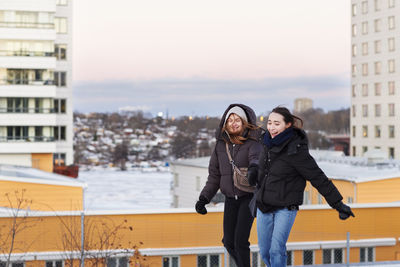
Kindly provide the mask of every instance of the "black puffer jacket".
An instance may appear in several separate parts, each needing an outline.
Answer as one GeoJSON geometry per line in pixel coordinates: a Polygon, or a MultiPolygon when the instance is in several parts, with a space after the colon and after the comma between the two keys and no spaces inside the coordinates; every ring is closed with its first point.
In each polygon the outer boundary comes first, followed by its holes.
{"type": "Polygon", "coordinates": [[[227,112],[234,106],[239,106],[245,111],[249,123],[255,125],[256,125],[256,116],[253,110],[248,106],[241,104],[231,104],[224,113],[221,119],[219,127],[216,132],[216,144],[209,163],[209,175],[205,186],[200,194],[207,198],[210,201],[218,191],[220,189],[223,194],[228,197],[240,197],[246,195],[253,194],[242,191],[235,187],[233,183],[233,171],[227,155],[225,143],[228,142],[230,151],[233,159],[237,167],[247,167],[252,163],[257,164],[262,147],[258,141],[260,136],[261,131],[259,129],[247,131],[243,134],[249,138],[241,145],[231,143],[226,133],[221,131],[224,125],[227,112]]]}
{"type": "MultiPolygon", "coordinates": [[[[264,145],[264,152],[260,154],[258,183],[263,185],[257,197],[257,203],[259,207],[268,206],[287,207],[293,205],[301,205],[303,202],[303,195],[307,179],[312,184],[331,206],[335,203],[342,200],[342,196],[332,182],[328,179],[324,173],[318,166],[314,159],[309,153],[307,137],[305,131],[294,128],[294,135],[288,140],[279,146],[274,146],[269,149],[264,145]],[[263,179],[266,179],[263,184],[263,179]]],[[[261,136],[262,141],[264,136],[261,136]]],[[[269,134],[268,132],[263,134],[269,134]]]]}

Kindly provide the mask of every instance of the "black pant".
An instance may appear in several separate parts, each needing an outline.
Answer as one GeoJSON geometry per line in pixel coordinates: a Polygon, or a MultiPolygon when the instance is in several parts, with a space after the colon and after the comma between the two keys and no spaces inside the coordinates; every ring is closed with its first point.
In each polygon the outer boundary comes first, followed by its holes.
{"type": "Polygon", "coordinates": [[[236,200],[235,198],[225,198],[223,229],[224,235],[222,242],[229,253],[236,263],[237,267],[250,267],[250,244],[248,240],[253,222],[254,219],[251,215],[248,205],[251,199],[251,195],[242,197],[236,200]]]}

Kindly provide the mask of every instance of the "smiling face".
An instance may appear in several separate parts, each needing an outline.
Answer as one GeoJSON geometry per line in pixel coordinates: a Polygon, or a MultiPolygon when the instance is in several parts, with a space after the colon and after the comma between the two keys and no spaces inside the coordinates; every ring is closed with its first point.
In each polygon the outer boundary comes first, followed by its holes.
{"type": "Polygon", "coordinates": [[[226,128],[229,134],[238,135],[242,133],[243,129],[243,123],[241,118],[237,115],[233,113],[228,117],[228,118],[226,122],[226,128]]]}
{"type": "Polygon", "coordinates": [[[291,123],[287,123],[284,121],[284,117],[281,114],[272,112],[269,116],[268,119],[267,125],[267,129],[271,136],[271,138],[273,138],[291,126],[291,123]]]}

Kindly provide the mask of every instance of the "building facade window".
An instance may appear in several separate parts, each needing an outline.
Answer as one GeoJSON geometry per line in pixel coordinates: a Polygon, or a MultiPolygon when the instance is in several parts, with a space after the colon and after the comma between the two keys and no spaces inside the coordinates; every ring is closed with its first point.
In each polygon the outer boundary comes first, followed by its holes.
{"type": "Polygon", "coordinates": [[[356,85],[352,85],[352,97],[356,97],[356,85]]]}
{"type": "Polygon", "coordinates": [[[303,200],[303,204],[307,205],[311,204],[311,201],[310,192],[307,190],[304,191],[303,200]]]}
{"type": "Polygon", "coordinates": [[[314,263],[314,251],[312,250],[304,250],[303,253],[303,265],[313,265],[314,263]]]}
{"type": "Polygon", "coordinates": [[[363,63],[362,66],[362,75],[364,76],[368,76],[368,63],[363,63]]]}
{"type": "Polygon", "coordinates": [[[374,86],[375,96],[380,96],[381,94],[381,92],[382,88],[381,83],[375,83],[374,86]]]}
{"type": "Polygon", "coordinates": [[[393,59],[389,60],[388,61],[388,72],[390,73],[394,73],[395,71],[395,60],[393,59]]]}
{"type": "Polygon", "coordinates": [[[375,75],[380,75],[381,73],[382,66],[381,62],[377,61],[379,62],[376,62],[374,63],[375,75]]]}
{"type": "Polygon", "coordinates": [[[66,112],[66,99],[54,99],[53,102],[54,112],[57,113],[65,114],[66,112]]]}
{"type": "Polygon", "coordinates": [[[357,14],[357,4],[352,4],[352,16],[356,16],[357,14]]]}
{"type": "Polygon", "coordinates": [[[393,125],[389,125],[388,128],[388,134],[389,138],[395,138],[395,126],[393,125]]]}
{"type": "Polygon", "coordinates": [[[388,94],[391,95],[395,95],[395,82],[393,81],[389,81],[388,84],[388,94]]]}
{"type": "Polygon", "coordinates": [[[352,156],[356,156],[356,146],[352,146],[352,156]]]}
{"type": "Polygon", "coordinates": [[[363,104],[362,107],[362,116],[364,117],[368,117],[368,105],[367,104],[363,104]]]}
{"type": "Polygon", "coordinates": [[[374,7],[375,11],[380,11],[381,9],[381,5],[380,1],[382,0],[374,0],[374,7]]]}
{"type": "Polygon", "coordinates": [[[363,146],[362,149],[363,154],[364,154],[368,151],[368,147],[367,146],[363,146]]]}
{"type": "Polygon", "coordinates": [[[356,106],[354,105],[352,105],[352,117],[356,117],[356,106]]]}
{"type": "Polygon", "coordinates": [[[388,0],[388,8],[394,8],[395,6],[395,0],[388,0]]]}
{"type": "Polygon", "coordinates": [[[352,56],[355,57],[357,56],[357,45],[352,45],[352,56]]]}
{"type": "Polygon", "coordinates": [[[45,266],[48,267],[64,267],[64,264],[62,260],[57,260],[55,261],[46,261],[45,266]]]}
{"type": "Polygon", "coordinates": [[[382,22],[381,19],[375,19],[374,22],[374,31],[376,32],[380,32],[381,30],[381,26],[382,22]]]}
{"type": "Polygon", "coordinates": [[[374,40],[374,49],[376,54],[381,53],[381,42],[380,40],[376,40],[375,42],[374,40]]]}
{"type": "Polygon", "coordinates": [[[395,104],[393,103],[389,103],[388,106],[388,115],[391,116],[395,116],[395,104]]]}
{"type": "Polygon", "coordinates": [[[164,256],[162,259],[163,263],[162,267],[179,267],[179,257],[177,256],[164,256]]]}
{"type": "Polygon", "coordinates": [[[375,117],[380,117],[381,115],[381,104],[375,104],[375,117]]]}
{"type": "Polygon", "coordinates": [[[395,38],[391,37],[392,38],[388,38],[388,51],[391,52],[395,51],[395,38]]]}
{"type": "Polygon", "coordinates": [[[288,266],[292,266],[294,263],[293,251],[286,251],[287,259],[286,265],[288,266]]]}
{"type": "Polygon", "coordinates": [[[323,264],[339,264],[343,263],[343,250],[341,249],[323,249],[322,253],[323,255],[323,264]]]}
{"type": "Polygon", "coordinates": [[[388,16],[388,26],[389,30],[394,30],[395,28],[395,18],[394,16],[390,16],[389,18],[388,16]]]}
{"type": "Polygon", "coordinates": [[[375,251],[374,253],[375,249],[374,247],[360,247],[360,262],[373,262],[375,257],[374,258],[375,251]]]}
{"type": "Polygon", "coordinates": [[[129,258],[127,257],[120,257],[116,258],[112,257],[113,258],[107,258],[107,267],[129,267],[129,258]]]}
{"type": "Polygon", "coordinates": [[[363,1],[361,4],[362,14],[367,14],[368,12],[368,1],[363,1]]]}
{"type": "Polygon", "coordinates": [[[381,136],[381,127],[377,125],[375,127],[375,138],[380,138],[381,136]]]}
{"type": "Polygon", "coordinates": [[[354,24],[352,26],[352,35],[354,38],[357,34],[357,26],[358,25],[354,24]]]}
{"type": "Polygon", "coordinates": [[[66,60],[67,58],[67,45],[65,44],[55,44],[54,54],[58,61],[59,60],[66,60]]]}
{"type": "Polygon", "coordinates": [[[66,75],[67,77],[67,72],[54,72],[54,82],[56,86],[61,87],[65,87],[67,84],[67,79],[66,75]]]}
{"type": "Polygon", "coordinates": [[[368,33],[368,22],[366,21],[364,22],[362,22],[362,28],[361,30],[363,35],[369,34],[368,33]]]}
{"type": "Polygon", "coordinates": [[[362,96],[368,96],[368,84],[362,84],[362,96]]]}
{"type": "Polygon", "coordinates": [[[66,17],[55,17],[54,20],[55,29],[57,34],[66,34],[68,32],[68,28],[67,19],[66,17]]]}
{"type": "Polygon", "coordinates": [[[355,77],[357,73],[357,65],[353,64],[352,67],[352,76],[355,77]]]}
{"type": "Polygon", "coordinates": [[[362,55],[368,55],[368,42],[364,42],[363,44],[362,42],[362,55]]]}
{"type": "Polygon", "coordinates": [[[356,137],[356,126],[353,125],[352,128],[352,136],[355,137],[356,137]]]}
{"type": "Polygon", "coordinates": [[[394,159],[395,157],[395,148],[393,147],[389,147],[388,150],[388,155],[390,159],[394,159]]]}
{"type": "Polygon", "coordinates": [[[57,141],[65,141],[66,139],[66,126],[54,126],[53,129],[54,139],[57,141]]]}
{"type": "Polygon", "coordinates": [[[58,5],[64,6],[68,5],[68,0],[57,0],[56,3],[58,5]]]}
{"type": "Polygon", "coordinates": [[[368,126],[364,125],[362,127],[362,135],[364,138],[368,137],[368,126]]]}
{"type": "Polygon", "coordinates": [[[66,154],[64,153],[53,153],[53,164],[56,165],[65,165],[66,158],[66,154]]]}
{"type": "Polygon", "coordinates": [[[209,267],[220,266],[220,256],[217,254],[211,254],[207,255],[198,255],[197,258],[197,267],[209,267]]]}

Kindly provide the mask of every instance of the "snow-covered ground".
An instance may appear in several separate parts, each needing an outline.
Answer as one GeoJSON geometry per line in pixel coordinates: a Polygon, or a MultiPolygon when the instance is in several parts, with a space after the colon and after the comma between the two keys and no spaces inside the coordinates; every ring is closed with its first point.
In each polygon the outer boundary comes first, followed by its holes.
{"type": "Polygon", "coordinates": [[[171,173],[165,172],[154,172],[144,173],[136,171],[99,170],[92,170],[90,171],[80,171],[79,175],[79,179],[87,183],[88,187],[85,191],[85,206],[86,210],[110,210],[133,209],[155,209],[169,208],[172,201],[170,193],[170,185],[172,177],[171,173]]]}

